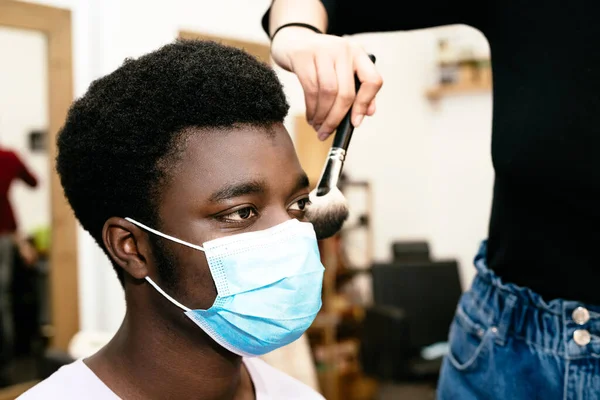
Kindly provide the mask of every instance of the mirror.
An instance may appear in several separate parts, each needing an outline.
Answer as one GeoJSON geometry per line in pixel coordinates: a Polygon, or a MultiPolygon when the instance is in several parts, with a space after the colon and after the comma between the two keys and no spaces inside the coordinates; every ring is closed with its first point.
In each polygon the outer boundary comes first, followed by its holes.
{"type": "Polygon", "coordinates": [[[47,44],[45,35],[40,32],[12,28],[0,27],[0,51],[3,61],[0,66],[0,150],[0,336],[2,343],[2,365],[0,375],[0,384],[5,386],[36,379],[35,360],[48,345],[48,328],[51,324],[49,308],[50,300],[48,286],[50,243],[50,169],[51,165],[46,144],[49,125],[48,108],[47,44]]]}
{"type": "Polygon", "coordinates": [[[45,376],[55,350],[67,350],[69,342],[79,328],[77,288],[77,250],[75,218],[63,195],[59,180],[54,168],[56,134],[63,123],[73,97],[72,79],[71,16],[67,10],[21,2],[8,0],[0,2],[0,51],[2,55],[0,66],[0,400],[13,399],[45,376]]]}

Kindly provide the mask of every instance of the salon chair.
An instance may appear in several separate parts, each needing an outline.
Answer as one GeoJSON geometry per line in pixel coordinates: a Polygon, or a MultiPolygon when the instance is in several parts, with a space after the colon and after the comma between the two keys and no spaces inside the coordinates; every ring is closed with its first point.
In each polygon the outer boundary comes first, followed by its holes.
{"type": "Polygon", "coordinates": [[[443,356],[428,360],[422,356],[422,351],[425,347],[446,341],[457,303],[462,293],[456,260],[444,261],[393,263],[387,264],[379,263],[372,266],[374,305],[366,310],[361,343],[361,363],[366,374],[385,381],[413,381],[418,380],[437,381],[443,356]]]}
{"type": "Polygon", "coordinates": [[[430,250],[428,242],[424,241],[398,241],[393,243],[392,244],[393,264],[416,262],[427,262],[431,261],[430,256],[430,250]]]}

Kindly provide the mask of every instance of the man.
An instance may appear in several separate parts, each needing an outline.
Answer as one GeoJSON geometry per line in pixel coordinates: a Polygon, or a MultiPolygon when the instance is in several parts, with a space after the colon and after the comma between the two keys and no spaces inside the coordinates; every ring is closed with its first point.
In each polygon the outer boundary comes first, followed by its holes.
{"type": "Polygon", "coordinates": [[[305,92],[307,117],[322,139],[328,137],[353,103],[352,120],[355,125],[375,112],[374,98],[383,82],[362,48],[337,35],[415,29],[461,23],[479,29],[490,41],[494,79],[492,156],[496,175],[488,242],[484,242],[475,262],[478,272],[471,289],[462,297],[449,336],[450,352],[442,368],[438,394],[441,399],[598,399],[600,391],[600,269],[596,250],[600,237],[600,156],[600,132],[597,121],[600,105],[599,53],[597,47],[600,28],[597,19],[600,3],[590,0],[564,1],[420,1],[412,2],[340,0],[275,0],[262,24],[272,37],[272,57],[280,66],[297,74],[305,92]],[[363,84],[356,95],[352,80],[355,71],[363,84]]]}
{"type": "Polygon", "coordinates": [[[108,345],[91,357],[66,366],[24,395],[22,399],[321,399],[320,395],[255,357],[297,340],[313,321],[321,305],[322,266],[312,225],[303,221],[309,186],[283,122],[289,109],[281,85],[272,69],[243,51],[208,41],[178,41],[140,58],[126,61],[118,70],[92,84],[87,94],[73,104],[58,140],[57,168],[67,197],[80,223],[96,240],[110,258],[124,287],[127,310],[122,326],[108,345]]]}
{"type": "Polygon", "coordinates": [[[37,180],[20,158],[14,151],[0,147],[0,387],[9,385],[11,380],[10,373],[10,363],[13,357],[14,337],[14,317],[12,311],[12,291],[14,250],[17,249],[24,262],[29,265],[33,264],[37,255],[30,243],[19,234],[17,221],[9,197],[9,190],[14,180],[21,180],[30,187],[37,187],[37,180]]]}

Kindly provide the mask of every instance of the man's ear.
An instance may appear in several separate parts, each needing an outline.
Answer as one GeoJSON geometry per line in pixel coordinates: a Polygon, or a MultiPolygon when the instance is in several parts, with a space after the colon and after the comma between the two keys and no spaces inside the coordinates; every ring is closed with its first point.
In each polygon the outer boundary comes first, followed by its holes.
{"type": "Polygon", "coordinates": [[[116,217],[111,217],[105,223],[103,227],[102,237],[105,246],[112,259],[116,263],[135,279],[143,279],[149,275],[149,270],[148,261],[150,258],[151,252],[146,233],[135,225],[122,218],[116,217]]]}

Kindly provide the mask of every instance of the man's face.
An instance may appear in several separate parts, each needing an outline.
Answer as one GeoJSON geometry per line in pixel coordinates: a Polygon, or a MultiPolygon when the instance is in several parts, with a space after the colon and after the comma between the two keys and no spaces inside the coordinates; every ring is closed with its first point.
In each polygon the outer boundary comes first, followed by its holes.
{"type": "MultiPolygon", "coordinates": [[[[158,211],[161,232],[200,246],[205,242],[224,236],[266,229],[293,218],[304,220],[304,208],[308,201],[309,186],[307,178],[299,163],[292,141],[282,124],[275,124],[270,132],[265,128],[247,126],[237,129],[192,133],[185,143],[185,148],[167,186],[162,189],[163,196],[158,211]]],[[[175,282],[172,295],[191,309],[206,309],[211,307],[217,294],[204,253],[164,239],[157,238],[169,255],[175,271],[175,282]]]]}

